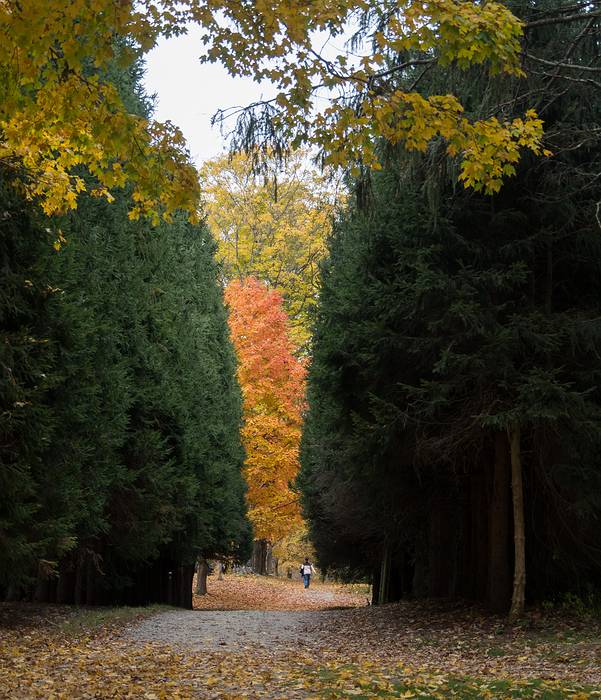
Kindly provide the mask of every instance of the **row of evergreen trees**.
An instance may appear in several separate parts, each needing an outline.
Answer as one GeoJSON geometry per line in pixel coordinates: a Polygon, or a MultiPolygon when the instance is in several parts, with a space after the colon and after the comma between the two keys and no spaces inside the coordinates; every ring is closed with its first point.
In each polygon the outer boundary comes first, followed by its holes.
{"type": "MultiPolygon", "coordinates": [[[[247,556],[252,538],[245,512],[245,488],[241,472],[244,456],[240,440],[241,396],[235,377],[235,360],[214,258],[215,246],[205,225],[191,225],[184,215],[157,227],[127,219],[131,201],[126,191],[116,191],[114,203],[83,196],[76,211],[60,219],[46,219],[15,189],[12,169],[0,171],[0,390],[0,597],[85,603],[162,601],[191,606],[193,565],[197,555],[247,556]]],[[[113,76],[132,108],[143,114],[150,108],[139,87],[140,66],[113,76]]]]}
{"type": "MultiPolygon", "coordinates": [[[[449,84],[478,117],[494,108],[501,117],[518,114],[534,102],[544,119],[552,159],[526,158],[498,195],[489,198],[457,187],[454,167],[436,143],[424,156],[409,156],[401,150],[382,145],[388,163],[382,173],[367,173],[356,182],[357,199],[337,222],[325,264],[309,382],[309,410],[303,440],[300,485],[320,565],[372,576],[376,603],[410,594],[456,596],[482,600],[499,610],[508,610],[521,538],[520,509],[524,516],[527,595],[538,600],[567,590],[583,594],[601,588],[601,257],[600,202],[601,114],[598,86],[576,71],[554,67],[542,76],[539,62],[526,80],[493,80],[477,69],[464,74],[453,68],[432,70],[423,86],[439,95],[449,84]],[[515,498],[523,494],[523,510],[515,498]]],[[[528,51],[547,61],[568,55],[570,62],[591,67],[599,55],[599,18],[588,22],[542,23],[528,31],[528,51]]],[[[512,10],[522,17],[551,17],[557,2],[511,2],[512,10]]],[[[406,87],[418,76],[408,70],[398,83],[406,87]]]]}

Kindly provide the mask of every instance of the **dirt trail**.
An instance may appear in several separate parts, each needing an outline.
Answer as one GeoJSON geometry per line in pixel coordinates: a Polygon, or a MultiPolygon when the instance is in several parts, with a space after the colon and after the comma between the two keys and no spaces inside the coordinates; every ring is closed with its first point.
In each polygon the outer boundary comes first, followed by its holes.
{"type": "MultiPolygon", "coordinates": [[[[277,694],[273,673],[276,668],[290,681],[299,663],[317,674],[321,683],[335,667],[337,683],[349,673],[357,676],[369,669],[375,678],[390,679],[400,669],[422,669],[435,678],[472,677],[496,683],[517,682],[527,698],[531,697],[528,684],[565,682],[591,684],[593,695],[573,695],[579,698],[601,697],[601,642],[601,630],[598,624],[580,623],[565,615],[545,618],[536,615],[524,625],[508,627],[504,619],[465,604],[440,601],[408,601],[374,608],[366,606],[366,593],[319,584],[304,592],[301,583],[258,577],[231,576],[222,581],[209,581],[209,596],[195,597],[195,611],[168,612],[143,622],[131,632],[134,639],[143,642],[166,644],[176,649],[208,654],[226,679],[225,668],[246,665],[248,679],[256,679],[261,686],[248,697],[287,697],[277,694]]],[[[337,697],[336,693],[314,695],[305,692],[297,697],[337,697]]],[[[238,697],[223,688],[212,697],[238,697]]],[[[502,687],[499,697],[506,697],[507,688],[502,687]]]]}
{"type": "Polygon", "coordinates": [[[566,610],[551,612],[531,611],[521,624],[514,626],[475,607],[447,601],[408,601],[377,607],[365,606],[365,593],[318,585],[305,592],[300,583],[255,577],[232,576],[221,582],[209,579],[209,595],[196,600],[197,610],[139,611],[128,609],[91,610],[42,606],[0,606],[0,700],[64,700],[124,698],[151,700],[238,700],[242,698],[278,700],[337,700],[351,696],[366,698],[413,698],[427,700],[501,698],[549,700],[601,700],[601,622],[592,616],[585,617],[566,610]]]}
{"type": "Polygon", "coordinates": [[[312,581],[309,589],[304,589],[300,580],[296,580],[250,575],[229,575],[220,580],[214,576],[208,577],[208,596],[194,596],[194,608],[198,610],[306,610],[321,610],[330,608],[359,607],[366,606],[369,599],[369,591],[367,586],[352,587],[320,582],[319,580],[312,581]]]}
{"type": "Polygon", "coordinates": [[[131,632],[132,638],[142,642],[158,642],[193,651],[216,649],[233,652],[243,652],[255,646],[282,652],[311,644],[315,639],[316,631],[332,613],[344,608],[366,605],[366,595],[352,592],[349,588],[316,582],[306,591],[300,582],[251,576],[226,576],[223,580],[209,579],[207,596],[194,596],[195,610],[166,612],[145,621],[131,632]]]}

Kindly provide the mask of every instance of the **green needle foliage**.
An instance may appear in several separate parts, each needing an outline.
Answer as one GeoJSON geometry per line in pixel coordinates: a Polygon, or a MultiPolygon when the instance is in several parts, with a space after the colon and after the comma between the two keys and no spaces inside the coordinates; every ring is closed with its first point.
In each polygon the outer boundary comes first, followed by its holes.
{"type": "MultiPolygon", "coordinates": [[[[447,82],[477,114],[505,95],[510,112],[532,93],[538,95],[553,158],[524,160],[513,178],[492,198],[462,192],[456,185],[456,167],[435,144],[422,158],[382,144],[389,163],[382,173],[366,173],[355,182],[357,200],[337,222],[329,246],[315,328],[314,357],[309,376],[309,402],[299,482],[321,565],[352,573],[372,574],[380,602],[409,593],[468,597],[483,600],[502,611],[508,607],[514,561],[510,455],[507,431],[520,427],[526,537],[527,594],[538,599],[567,589],[583,595],[601,586],[601,553],[597,531],[601,508],[601,241],[598,218],[601,115],[597,84],[574,80],[575,70],[558,67],[545,76],[536,71],[527,79],[493,82],[476,71],[467,80],[453,69],[431,72],[425,90],[447,82]]],[[[550,62],[565,54],[576,66],[596,63],[598,20],[594,18],[582,22],[532,25],[527,51],[550,62]]],[[[554,2],[514,3],[512,9],[526,17],[553,17],[554,2]]]]}
{"type": "MultiPolygon", "coordinates": [[[[2,415],[0,453],[0,595],[82,603],[163,601],[190,606],[193,563],[198,555],[245,557],[252,541],[244,503],[245,487],[241,472],[244,456],[240,440],[241,396],[235,377],[236,364],[214,258],[215,245],[205,225],[191,225],[183,214],[155,228],[127,217],[132,203],[127,191],[114,191],[115,203],[85,196],[76,211],[60,219],[45,219],[3,179],[1,193],[0,252],[5,279],[0,304],[2,415]]],[[[129,100],[131,108],[142,112],[149,107],[138,86],[139,66],[117,73],[113,78],[129,100]]]]}

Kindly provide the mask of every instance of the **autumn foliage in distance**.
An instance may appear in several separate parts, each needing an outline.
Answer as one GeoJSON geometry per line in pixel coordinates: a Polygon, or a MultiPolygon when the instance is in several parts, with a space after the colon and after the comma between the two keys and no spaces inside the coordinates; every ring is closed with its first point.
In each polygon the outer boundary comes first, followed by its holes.
{"type": "Polygon", "coordinates": [[[300,527],[302,521],[297,496],[290,488],[299,468],[299,447],[304,401],[305,369],[301,361],[295,358],[289,335],[288,320],[281,295],[253,277],[242,281],[232,281],[226,290],[226,301],[229,306],[232,339],[239,359],[238,376],[243,394],[244,425],[242,433],[246,456],[244,471],[248,487],[249,517],[253,525],[255,538],[276,542],[300,527]]]}
{"type": "Polygon", "coordinates": [[[308,153],[298,151],[290,157],[282,169],[274,157],[269,163],[269,170],[259,175],[253,173],[251,157],[240,154],[232,157],[224,156],[204,164],[201,170],[201,183],[208,224],[218,243],[218,256],[224,280],[257,277],[282,294],[286,312],[290,320],[290,331],[294,343],[304,349],[310,341],[310,316],[316,304],[319,281],[319,264],[324,255],[336,203],[339,197],[327,175],[311,166],[308,153]]]}

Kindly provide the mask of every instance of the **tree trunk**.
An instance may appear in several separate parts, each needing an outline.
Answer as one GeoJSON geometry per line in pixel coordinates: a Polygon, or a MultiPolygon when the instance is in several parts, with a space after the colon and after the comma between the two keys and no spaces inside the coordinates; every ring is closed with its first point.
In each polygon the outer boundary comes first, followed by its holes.
{"type": "Polygon", "coordinates": [[[192,585],[194,573],[194,566],[187,564],[182,567],[182,592],[181,607],[188,609],[193,609],[192,590],[192,585]]]}
{"type": "Polygon", "coordinates": [[[52,585],[55,579],[51,579],[52,574],[49,570],[40,563],[39,562],[36,584],[33,594],[33,600],[36,602],[54,602],[52,592],[52,585]]]}
{"type": "Polygon", "coordinates": [[[414,561],[413,574],[411,585],[411,593],[413,597],[422,598],[429,596],[428,554],[427,537],[427,533],[421,531],[416,536],[413,546],[413,559],[414,561]]]}
{"type": "Polygon", "coordinates": [[[379,601],[380,579],[381,571],[380,567],[374,567],[372,574],[372,592],[371,605],[378,605],[379,601]]]}
{"type": "Polygon", "coordinates": [[[75,574],[74,599],[75,605],[79,606],[84,604],[85,600],[84,596],[85,594],[85,554],[81,552],[77,555],[75,574]]]}
{"type": "Polygon", "coordinates": [[[264,574],[268,575],[272,575],[274,570],[273,569],[273,558],[271,544],[268,542],[266,542],[265,547],[265,563],[264,574]]]}
{"type": "Polygon", "coordinates": [[[508,435],[511,453],[512,490],[514,530],[514,568],[513,591],[509,620],[513,622],[524,613],[526,576],[525,561],[525,533],[521,453],[521,442],[520,425],[514,424],[508,430],[508,435]]]}
{"type": "Polygon", "coordinates": [[[207,595],[207,584],[208,566],[206,561],[203,556],[198,558],[197,574],[197,578],[196,589],[195,591],[197,595],[207,595]]]}
{"type": "Polygon", "coordinates": [[[268,573],[267,569],[268,541],[263,539],[261,540],[255,540],[253,543],[252,566],[254,572],[260,575],[265,575],[268,573]]]}
{"type": "MultiPolygon", "coordinates": [[[[194,566],[180,563],[176,568],[177,584],[177,595],[176,606],[192,610],[192,586],[194,571],[194,566]]],[[[205,578],[205,594],[206,592],[206,576],[205,578]]]]}
{"type": "Polygon", "coordinates": [[[492,495],[489,511],[490,517],[490,524],[488,586],[488,604],[494,612],[507,613],[511,596],[511,563],[510,540],[510,462],[507,438],[503,432],[497,432],[495,436],[494,451],[494,467],[492,495]]]}
{"type": "Polygon", "coordinates": [[[56,587],[56,602],[59,604],[71,604],[74,600],[74,582],[73,563],[71,558],[62,562],[59,569],[59,575],[56,587]]]}
{"type": "Polygon", "coordinates": [[[93,556],[89,556],[86,565],[86,576],[85,595],[86,605],[91,606],[98,604],[96,593],[96,580],[98,573],[98,568],[93,556]]]}
{"type": "Polygon", "coordinates": [[[488,582],[489,535],[488,528],[489,523],[488,510],[487,480],[485,472],[474,476],[474,488],[475,499],[473,511],[473,525],[475,533],[475,560],[473,569],[474,583],[474,599],[484,602],[487,596],[488,582]]]}
{"type": "Polygon", "coordinates": [[[390,563],[390,549],[388,544],[385,544],[382,556],[378,602],[380,605],[388,602],[389,596],[390,563]]]}
{"type": "Polygon", "coordinates": [[[452,567],[454,554],[453,549],[454,523],[451,515],[450,498],[445,496],[432,497],[430,509],[429,556],[429,573],[430,577],[429,590],[431,596],[438,597],[447,597],[450,593],[450,588],[453,576],[452,567]]]}
{"type": "MultiPolygon", "coordinates": [[[[170,567],[167,573],[167,578],[166,597],[165,602],[170,605],[175,605],[174,584],[174,572],[170,567]]],[[[170,562],[167,566],[171,567],[170,562]]]]}

